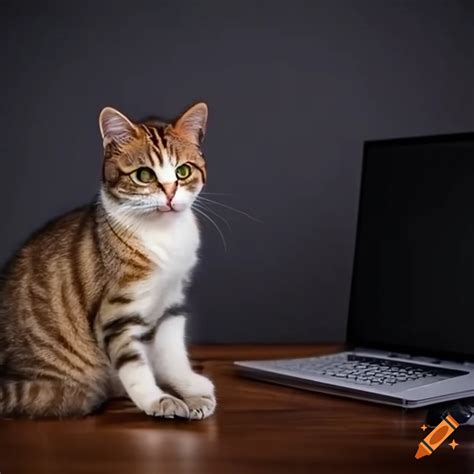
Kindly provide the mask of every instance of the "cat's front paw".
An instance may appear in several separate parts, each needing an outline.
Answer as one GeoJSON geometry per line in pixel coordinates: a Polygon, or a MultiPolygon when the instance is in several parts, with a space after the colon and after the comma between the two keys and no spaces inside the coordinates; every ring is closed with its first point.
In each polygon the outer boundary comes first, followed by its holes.
{"type": "Polygon", "coordinates": [[[213,397],[215,391],[214,384],[207,377],[193,372],[175,381],[173,388],[174,388],[181,397],[185,400],[189,398],[202,396],[206,396],[213,397]]]}
{"type": "Polygon", "coordinates": [[[189,409],[189,419],[194,420],[201,420],[210,416],[215,412],[216,406],[216,399],[214,395],[208,395],[206,396],[194,396],[185,398],[185,401],[189,409]]]}
{"type": "Polygon", "coordinates": [[[149,407],[145,411],[148,415],[157,417],[170,418],[178,417],[185,418],[190,418],[191,416],[190,412],[186,403],[179,399],[170,395],[166,394],[155,401],[151,403],[149,407]]]}

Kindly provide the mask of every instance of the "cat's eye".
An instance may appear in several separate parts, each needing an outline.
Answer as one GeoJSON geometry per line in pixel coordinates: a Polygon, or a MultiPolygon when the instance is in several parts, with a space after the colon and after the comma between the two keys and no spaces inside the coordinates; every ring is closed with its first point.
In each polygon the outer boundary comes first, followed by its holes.
{"type": "Polygon", "coordinates": [[[176,174],[177,178],[182,180],[187,178],[191,175],[192,171],[192,170],[191,166],[187,164],[184,164],[176,168],[176,174]]]}
{"type": "Polygon", "coordinates": [[[148,184],[155,181],[156,180],[156,176],[153,170],[149,168],[145,167],[142,167],[138,169],[133,173],[133,176],[138,183],[148,184]]]}

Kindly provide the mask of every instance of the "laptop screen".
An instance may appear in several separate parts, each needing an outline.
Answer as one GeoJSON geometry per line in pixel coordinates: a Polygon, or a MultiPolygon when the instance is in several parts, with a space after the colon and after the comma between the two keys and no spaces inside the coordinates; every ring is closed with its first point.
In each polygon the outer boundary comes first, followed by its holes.
{"type": "Polygon", "coordinates": [[[354,345],[421,354],[461,358],[474,360],[474,133],[434,137],[367,142],[365,146],[348,329],[348,342],[354,345]]]}

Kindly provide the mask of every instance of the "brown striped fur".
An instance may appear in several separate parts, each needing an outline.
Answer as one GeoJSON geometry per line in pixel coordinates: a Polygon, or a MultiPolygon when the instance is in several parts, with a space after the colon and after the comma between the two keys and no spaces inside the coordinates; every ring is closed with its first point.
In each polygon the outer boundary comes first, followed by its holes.
{"type": "MultiPolygon", "coordinates": [[[[7,265],[2,277],[0,291],[0,414],[36,417],[85,415],[92,412],[113,393],[113,370],[140,357],[127,347],[113,349],[117,352],[113,365],[109,348],[118,345],[125,329],[131,324],[143,326],[142,340],[146,342],[152,339],[155,330],[137,314],[123,314],[111,321],[99,321],[98,312],[102,304],[124,309],[131,300],[128,290],[131,284],[147,278],[156,266],[130,232],[109,220],[100,199],[96,203],[73,211],[49,223],[26,242],[7,265]],[[99,340],[99,332],[103,333],[103,340],[99,340]]],[[[133,134],[121,142],[105,141],[102,190],[111,198],[120,202],[138,194],[148,195],[161,192],[160,183],[156,181],[147,186],[136,185],[129,174],[141,166],[152,166],[167,153],[176,166],[188,162],[193,168],[192,176],[177,185],[192,188],[205,182],[206,176],[205,162],[197,141],[180,128],[179,120],[171,124],[154,121],[133,124],[133,134]]]]}

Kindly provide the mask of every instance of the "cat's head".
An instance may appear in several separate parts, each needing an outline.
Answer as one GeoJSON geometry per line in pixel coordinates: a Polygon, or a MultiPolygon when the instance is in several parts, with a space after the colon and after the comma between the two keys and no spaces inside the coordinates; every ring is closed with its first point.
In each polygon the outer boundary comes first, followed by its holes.
{"type": "Polygon", "coordinates": [[[99,121],[104,147],[103,182],[102,187],[107,199],[135,214],[151,215],[158,213],[177,213],[189,209],[200,192],[206,180],[206,172],[205,161],[200,148],[206,129],[208,111],[206,103],[198,103],[187,110],[175,121],[167,123],[152,119],[141,122],[134,122],[118,111],[109,107],[104,108],[100,114],[99,121]]]}

